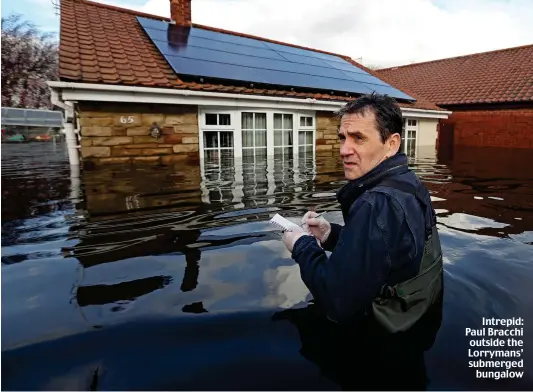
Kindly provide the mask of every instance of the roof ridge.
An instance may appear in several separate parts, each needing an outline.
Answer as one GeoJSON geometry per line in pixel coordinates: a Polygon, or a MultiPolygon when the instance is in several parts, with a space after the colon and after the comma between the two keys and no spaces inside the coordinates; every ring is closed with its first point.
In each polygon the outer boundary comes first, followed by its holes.
{"type": "Polygon", "coordinates": [[[138,16],[141,16],[164,21],[169,21],[172,20],[168,17],[159,16],[159,15],[150,14],[135,10],[116,6],[98,2],[89,0],[69,0],[71,1],[84,3],[88,5],[104,8],[120,12],[127,13],[138,16]]]}
{"type": "Polygon", "coordinates": [[[344,59],[345,55],[340,54],[327,51],[319,49],[307,47],[300,45],[285,42],[263,37],[258,36],[246,33],[242,33],[211,26],[203,25],[195,23],[192,23],[193,26],[200,28],[233,35],[240,36],[246,38],[254,39],[268,42],[285,46],[288,46],[300,49],[307,50],[315,52],[334,56],[339,57],[344,59]]]}
{"type": "MultiPolygon", "coordinates": [[[[204,29],[243,37],[277,44],[315,52],[339,57],[345,59],[346,56],[341,54],[313,48],[307,47],[300,45],[289,43],[245,33],[228,30],[216,27],[199,24],[193,22],[191,26],[204,29]]],[[[139,11],[106,4],[90,0],[69,0],[71,1],[85,3],[89,5],[95,6],[112,10],[131,14],[165,21],[170,22],[170,18],[152,14],[144,13],[139,11]]]]}
{"type": "Polygon", "coordinates": [[[528,48],[529,47],[533,47],[533,44],[529,44],[525,45],[522,45],[514,47],[493,50],[481,52],[473,53],[465,55],[456,56],[439,59],[432,60],[419,62],[408,64],[377,69],[378,72],[389,70],[394,70],[400,68],[414,67],[419,65],[432,63],[441,62],[463,58],[478,56],[488,54],[499,52],[512,51],[520,49],[528,48]]]}

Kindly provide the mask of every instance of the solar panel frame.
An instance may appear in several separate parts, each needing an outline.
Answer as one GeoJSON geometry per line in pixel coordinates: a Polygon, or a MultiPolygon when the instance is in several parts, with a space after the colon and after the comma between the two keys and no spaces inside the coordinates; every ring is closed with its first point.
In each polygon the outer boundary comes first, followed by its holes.
{"type": "Polygon", "coordinates": [[[267,84],[279,86],[362,94],[374,91],[381,92],[385,91],[392,97],[414,101],[412,97],[389,85],[378,78],[352,64],[340,57],[265,41],[193,27],[187,28],[137,16],[140,25],[177,74],[201,77],[267,84]]]}

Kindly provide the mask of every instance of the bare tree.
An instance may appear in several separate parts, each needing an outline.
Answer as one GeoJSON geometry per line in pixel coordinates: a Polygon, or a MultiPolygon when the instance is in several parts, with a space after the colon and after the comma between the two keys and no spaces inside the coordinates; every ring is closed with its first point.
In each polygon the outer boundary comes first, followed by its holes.
{"type": "Polygon", "coordinates": [[[46,84],[47,80],[57,80],[58,66],[58,46],[52,34],[42,33],[31,22],[23,20],[21,15],[12,15],[6,18],[1,18],[2,29],[1,36],[1,66],[2,78],[1,82],[2,90],[1,100],[2,106],[26,108],[52,108],[49,90],[46,84]]]}

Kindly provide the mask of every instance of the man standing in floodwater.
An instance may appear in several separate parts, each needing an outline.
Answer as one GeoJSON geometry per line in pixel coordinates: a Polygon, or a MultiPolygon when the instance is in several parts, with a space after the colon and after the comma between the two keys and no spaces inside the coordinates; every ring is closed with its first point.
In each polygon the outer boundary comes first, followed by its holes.
{"type": "Polygon", "coordinates": [[[345,225],[332,224],[314,212],[308,211],[302,219],[303,229],[284,233],[283,240],[293,259],[299,264],[303,281],[331,320],[344,325],[364,320],[372,319],[388,333],[408,331],[443,294],[443,271],[442,254],[435,214],[428,191],[414,173],[409,169],[406,155],[400,151],[402,127],[402,111],[393,98],[375,93],[363,96],[345,105],[338,113],[341,118],[339,130],[340,150],[348,183],[339,190],[337,197],[341,207],[345,225]],[[324,250],[332,252],[329,258],[324,250]]]}

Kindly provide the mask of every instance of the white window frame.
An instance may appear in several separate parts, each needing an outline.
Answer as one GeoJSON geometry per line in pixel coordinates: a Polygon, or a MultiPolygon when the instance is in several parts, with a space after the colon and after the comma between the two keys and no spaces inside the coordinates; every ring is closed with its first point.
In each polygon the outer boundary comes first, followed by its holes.
{"type": "Polygon", "coordinates": [[[216,130],[222,129],[233,130],[234,115],[234,111],[222,110],[211,110],[207,109],[203,114],[200,118],[199,116],[200,121],[199,122],[203,129],[218,129],[216,130]],[[214,114],[218,115],[223,114],[229,114],[230,118],[230,125],[207,125],[206,122],[206,115],[208,114],[214,114]]]}
{"type": "Polygon", "coordinates": [[[302,130],[309,129],[307,130],[312,130],[315,126],[315,116],[313,116],[302,114],[300,113],[298,117],[298,127],[302,130]],[[303,118],[307,118],[310,117],[312,118],[312,125],[310,126],[305,125],[301,125],[301,119],[303,118]]]}
{"type": "MultiPolygon", "coordinates": [[[[219,161],[220,159],[220,150],[231,150],[235,151],[236,147],[235,134],[234,130],[235,128],[235,113],[230,110],[215,110],[210,108],[206,108],[206,110],[200,113],[198,117],[199,131],[199,148],[200,156],[202,160],[204,159],[206,150],[217,150],[219,153],[219,161]],[[206,125],[206,114],[230,114],[230,125],[206,125]],[[206,148],[204,144],[204,132],[218,132],[218,148],[206,148]],[[220,132],[233,132],[233,147],[220,147],[220,132]]],[[[239,122],[240,125],[240,119],[239,122]]]]}
{"type": "Polygon", "coordinates": [[[217,130],[233,132],[233,144],[234,158],[242,158],[242,128],[241,123],[242,117],[242,112],[262,113],[266,113],[267,119],[267,156],[274,156],[274,113],[289,114],[293,114],[293,156],[298,156],[299,150],[299,131],[312,131],[313,147],[312,152],[314,157],[316,150],[316,112],[309,110],[295,110],[275,108],[269,108],[237,107],[233,108],[209,106],[198,106],[199,140],[199,151],[202,162],[205,156],[203,142],[204,132],[217,130]],[[206,125],[205,120],[205,113],[224,114],[230,114],[230,126],[222,126],[206,125]],[[300,117],[313,117],[313,126],[300,127],[300,117]]]}
{"type": "MultiPolygon", "coordinates": [[[[293,158],[297,154],[299,146],[297,136],[298,138],[297,124],[296,124],[299,120],[299,116],[293,112],[284,111],[280,110],[275,110],[271,115],[272,125],[271,123],[272,133],[272,149],[271,147],[272,154],[270,155],[274,155],[276,149],[282,149],[282,151],[289,148],[292,148],[292,154],[293,158]],[[292,131],[292,137],[293,145],[285,145],[284,140],[284,135],[290,130],[284,129],[284,115],[292,115],[292,131]],[[274,128],[275,115],[282,115],[282,128],[278,129],[274,128]],[[275,145],[275,138],[274,136],[277,131],[281,131],[281,137],[282,145],[275,145]]],[[[286,157],[284,153],[282,157],[284,161],[286,157]]]]}
{"type": "Polygon", "coordinates": [[[253,139],[254,143],[253,147],[244,147],[242,144],[240,153],[241,157],[243,150],[252,150],[254,153],[254,159],[258,150],[265,150],[268,156],[268,113],[263,110],[258,110],[252,111],[242,110],[236,113],[239,115],[241,120],[241,125],[240,129],[241,139],[242,142],[242,136],[243,132],[253,131],[253,139]],[[256,136],[255,119],[255,114],[265,114],[267,127],[266,125],[266,129],[265,129],[267,137],[266,142],[266,146],[262,147],[257,147],[255,141],[256,136]],[[247,129],[243,129],[242,124],[242,117],[243,113],[249,113],[253,114],[253,126],[254,126],[253,130],[247,129]]]}
{"type": "Polygon", "coordinates": [[[403,120],[403,135],[402,139],[403,145],[402,152],[408,154],[407,148],[408,140],[414,140],[415,146],[414,151],[414,155],[408,155],[412,157],[416,157],[418,148],[418,142],[419,126],[420,120],[417,118],[408,117],[404,117],[403,120]],[[409,138],[409,131],[414,131],[416,137],[412,138],[409,138]],[[416,121],[416,125],[408,125],[409,120],[413,120],[416,121]]]}
{"type": "MultiPolygon", "coordinates": [[[[304,114],[300,113],[298,117],[297,124],[298,130],[297,134],[298,140],[298,154],[301,146],[306,147],[311,146],[308,144],[304,144],[300,145],[299,140],[299,136],[300,132],[311,132],[312,136],[312,156],[316,155],[315,154],[316,140],[316,116],[311,116],[304,114]],[[306,126],[308,125],[302,126],[300,119],[310,117],[312,118],[312,126],[306,126]]],[[[307,156],[307,152],[305,155],[307,156]]]]}

